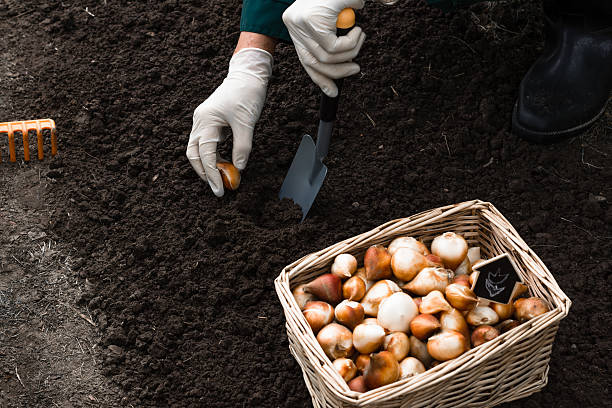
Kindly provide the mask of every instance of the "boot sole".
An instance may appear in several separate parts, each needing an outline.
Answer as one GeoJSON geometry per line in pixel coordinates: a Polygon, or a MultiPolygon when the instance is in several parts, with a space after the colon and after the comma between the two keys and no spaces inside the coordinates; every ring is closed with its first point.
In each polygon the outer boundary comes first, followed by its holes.
{"type": "Polygon", "coordinates": [[[514,134],[529,142],[540,144],[552,144],[577,135],[583,132],[593,125],[603,114],[606,110],[607,102],[604,105],[599,113],[588,121],[576,126],[565,130],[545,132],[532,130],[525,127],[519,124],[517,116],[518,108],[518,100],[514,106],[512,117],[512,130],[514,134]]]}

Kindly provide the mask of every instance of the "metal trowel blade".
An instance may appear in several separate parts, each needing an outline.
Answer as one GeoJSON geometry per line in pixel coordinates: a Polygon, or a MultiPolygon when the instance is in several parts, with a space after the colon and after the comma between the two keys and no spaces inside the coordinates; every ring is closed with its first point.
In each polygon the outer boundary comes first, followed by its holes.
{"type": "Polygon", "coordinates": [[[295,203],[301,207],[303,215],[302,222],[308,213],[322,185],[327,173],[327,168],[317,156],[316,147],[315,143],[310,135],[304,135],[288,172],[285,178],[279,193],[279,199],[287,198],[292,199],[295,203]]]}

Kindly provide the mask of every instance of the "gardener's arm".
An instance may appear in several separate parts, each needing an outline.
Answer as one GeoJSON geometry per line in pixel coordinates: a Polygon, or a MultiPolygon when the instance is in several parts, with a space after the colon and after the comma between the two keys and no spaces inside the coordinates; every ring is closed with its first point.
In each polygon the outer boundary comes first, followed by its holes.
{"type": "Polygon", "coordinates": [[[208,182],[215,195],[222,196],[224,192],[221,176],[216,166],[218,159],[217,144],[223,140],[222,129],[228,126],[232,128],[233,139],[232,162],[240,171],[245,168],[252,148],[253,130],[264,106],[268,82],[272,70],[274,49],[279,41],[289,42],[289,36],[282,20],[282,13],[292,2],[288,0],[244,0],[241,21],[241,34],[230,62],[228,75],[221,85],[194,112],[193,125],[186,153],[193,168],[202,179],[208,182]]]}
{"type": "Polygon", "coordinates": [[[245,48],[256,48],[264,50],[273,55],[278,41],[277,39],[262,34],[251,32],[241,32],[235,49],[234,54],[245,48]]]}

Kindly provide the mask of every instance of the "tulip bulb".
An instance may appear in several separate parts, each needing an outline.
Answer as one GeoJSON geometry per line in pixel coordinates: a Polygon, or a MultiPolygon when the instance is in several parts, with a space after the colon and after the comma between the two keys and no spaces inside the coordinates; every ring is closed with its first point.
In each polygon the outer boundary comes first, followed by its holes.
{"type": "Polygon", "coordinates": [[[438,267],[443,268],[444,266],[442,259],[438,256],[434,254],[430,254],[426,256],[426,258],[430,267],[438,267]]]}
{"type": "Polygon", "coordinates": [[[412,249],[403,247],[397,249],[391,259],[391,268],[394,276],[403,281],[409,281],[413,279],[420,270],[431,265],[423,254],[412,249]]]}
{"type": "Polygon", "coordinates": [[[519,326],[520,324],[518,321],[510,319],[503,321],[495,326],[495,328],[499,330],[502,334],[514,328],[519,326]]]}
{"type": "Polygon", "coordinates": [[[498,316],[500,320],[505,320],[509,319],[513,316],[514,312],[514,307],[512,303],[512,302],[508,304],[502,304],[493,302],[490,306],[496,313],[498,316]]]}
{"type": "Polygon", "coordinates": [[[304,316],[315,334],[318,333],[320,329],[332,322],[334,318],[334,308],[326,302],[318,301],[312,301],[308,302],[303,311],[304,316]]]}
{"type": "Polygon", "coordinates": [[[523,283],[519,282],[518,284],[517,282],[517,287],[515,292],[513,295],[515,298],[520,296],[528,292],[528,286],[523,283]]]}
{"type": "Polygon", "coordinates": [[[398,381],[400,373],[399,364],[393,355],[387,351],[382,351],[372,355],[370,364],[364,374],[365,383],[368,389],[373,389],[398,381]]]}
{"type": "Polygon", "coordinates": [[[337,321],[351,329],[352,329],[359,324],[364,320],[364,311],[363,306],[359,303],[354,301],[344,300],[335,308],[335,316],[337,321]]]}
{"type": "Polygon", "coordinates": [[[445,330],[431,337],[430,337],[427,343],[427,349],[430,355],[435,359],[439,361],[446,361],[457,357],[467,351],[468,347],[467,340],[465,336],[459,332],[454,330],[445,330]]]}
{"type": "Polygon", "coordinates": [[[403,379],[415,376],[426,371],[425,367],[421,361],[414,357],[407,357],[400,362],[400,379],[403,379]]]}
{"type": "Polygon", "coordinates": [[[348,383],[349,388],[353,391],[361,393],[367,392],[368,390],[366,386],[364,377],[363,376],[359,376],[354,378],[350,381],[348,383]]]}
{"type": "Polygon", "coordinates": [[[357,369],[362,374],[370,363],[370,358],[369,354],[359,354],[356,359],[355,362],[357,369]]]}
{"type": "Polygon", "coordinates": [[[361,324],[372,325],[379,325],[378,321],[376,318],[372,317],[368,317],[363,320],[361,324]]]}
{"type": "Polygon", "coordinates": [[[426,343],[423,342],[413,335],[409,337],[410,343],[410,355],[416,358],[424,364],[424,366],[429,366],[434,360],[428,352],[426,343]]]}
{"type": "Polygon", "coordinates": [[[426,296],[422,298],[422,301],[419,309],[421,313],[430,314],[434,314],[443,311],[450,311],[452,308],[446,300],[441,292],[435,289],[426,296]]]}
{"type": "Polygon", "coordinates": [[[231,163],[227,162],[217,162],[216,166],[220,173],[224,187],[230,190],[234,191],[239,187],[241,179],[240,171],[231,163]]]}
{"type": "Polygon", "coordinates": [[[475,280],[476,280],[478,273],[479,272],[472,272],[469,276],[469,283],[471,288],[473,288],[475,280]]]}
{"type": "Polygon", "coordinates": [[[335,323],[331,323],[321,329],[316,337],[324,352],[332,361],[339,358],[350,357],[354,350],[352,342],[352,334],[350,330],[339,324],[335,323]]]}
{"type": "Polygon", "coordinates": [[[339,254],[335,259],[331,267],[331,273],[340,278],[343,279],[351,277],[357,268],[357,260],[353,255],[346,253],[342,254],[339,254]]]}
{"type": "Polygon", "coordinates": [[[364,264],[367,280],[375,280],[387,279],[392,276],[391,267],[391,256],[385,247],[381,245],[374,245],[369,247],[364,256],[364,264]]]}
{"type": "Polygon", "coordinates": [[[363,323],[356,326],[353,332],[352,341],[355,348],[358,351],[363,354],[371,353],[379,349],[383,344],[385,337],[385,331],[383,327],[377,324],[363,324],[363,323]]]}
{"type": "Polygon", "coordinates": [[[408,248],[418,252],[425,256],[429,255],[430,251],[424,243],[412,237],[403,236],[395,239],[389,244],[388,251],[392,257],[398,249],[403,248],[408,248]]]}
{"type": "Polygon", "coordinates": [[[357,368],[352,360],[347,358],[340,358],[333,361],[333,365],[337,372],[341,375],[343,379],[347,382],[354,378],[357,373],[357,368]]]}
{"type": "Polygon", "coordinates": [[[420,305],[422,304],[422,297],[413,297],[413,300],[419,309],[420,309],[420,305]]]}
{"type": "Polygon", "coordinates": [[[467,257],[471,265],[473,266],[476,261],[481,260],[481,251],[480,247],[470,247],[467,253],[467,257]]]}
{"type": "Polygon", "coordinates": [[[366,293],[366,284],[364,280],[359,276],[353,276],[344,283],[342,287],[343,297],[350,300],[355,301],[360,301],[366,293]]]}
{"type": "Polygon", "coordinates": [[[370,289],[376,282],[377,281],[369,280],[367,279],[366,270],[365,272],[365,267],[360,267],[354,275],[360,277],[365,282],[366,286],[366,294],[370,289]]]}
{"type": "Polygon", "coordinates": [[[295,299],[297,303],[301,310],[303,310],[307,303],[316,300],[314,295],[305,291],[306,284],[301,284],[296,287],[292,292],[295,299]]]}
{"type": "Polygon", "coordinates": [[[441,258],[447,268],[454,270],[458,267],[467,255],[468,249],[468,244],[462,236],[452,232],[448,232],[436,237],[431,244],[431,252],[441,258]]]}
{"type": "Polygon", "coordinates": [[[415,278],[408,283],[402,286],[405,289],[419,296],[424,296],[435,290],[444,291],[446,287],[451,282],[454,277],[454,273],[448,269],[431,267],[428,267],[423,269],[417,274],[415,278]]]}
{"type": "Polygon", "coordinates": [[[381,326],[390,331],[396,331],[407,332],[409,329],[410,321],[419,314],[418,309],[412,298],[408,294],[401,292],[397,292],[385,298],[380,303],[377,316],[377,320],[381,326]]]}
{"type": "Polygon", "coordinates": [[[366,293],[361,302],[364,308],[365,314],[371,316],[377,316],[380,303],[383,299],[391,295],[396,292],[401,292],[401,290],[397,284],[390,280],[383,280],[375,283],[366,293]]]}
{"type": "Polygon", "coordinates": [[[466,287],[471,288],[470,277],[469,275],[456,275],[453,281],[454,284],[457,284],[462,285],[466,287]]]}
{"type": "Polygon", "coordinates": [[[472,273],[472,266],[467,256],[466,256],[459,266],[455,269],[455,274],[458,275],[468,275],[472,273]]]}
{"type": "Polygon", "coordinates": [[[515,317],[518,321],[523,322],[532,319],[549,311],[548,307],[543,300],[537,297],[532,297],[528,298],[522,298],[518,299],[514,302],[515,314],[514,312],[515,317]]]}
{"type": "Polygon", "coordinates": [[[410,326],[410,332],[416,337],[420,340],[425,341],[432,335],[440,329],[441,325],[438,319],[434,316],[430,314],[420,314],[411,321],[410,326]]]}
{"type": "Polygon", "coordinates": [[[440,324],[442,330],[454,330],[459,332],[463,334],[466,338],[469,338],[469,328],[465,319],[462,313],[456,309],[452,309],[451,311],[441,313],[440,318],[440,324]]]}
{"type": "MultiPolygon", "coordinates": [[[[461,310],[470,310],[476,306],[478,302],[478,298],[472,290],[468,287],[455,283],[454,283],[447,286],[445,290],[445,295],[451,305],[455,308],[461,310]]],[[[468,276],[464,275],[459,275],[462,276],[468,276]]]]}
{"type": "Polygon", "coordinates": [[[487,306],[477,306],[468,313],[466,319],[469,324],[473,326],[487,325],[491,325],[496,324],[499,320],[498,316],[493,309],[487,306]]]}
{"type": "Polygon", "coordinates": [[[311,282],[307,284],[303,290],[314,295],[319,299],[329,303],[335,305],[342,300],[342,286],[340,278],[330,273],[319,276],[311,282]]]}
{"type": "Polygon", "coordinates": [[[471,340],[473,348],[492,340],[500,335],[499,330],[491,326],[487,325],[478,326],[472,333],[471,340]]]}
{"type": "Polygon", "coordinates": [[[401,361],[408,355],[410,347],[409,337],[405,333],[401,332],[393,332],[386,336],[383,345],[383,349],[390,352],[394,356],[398,362],[401,361]]]}

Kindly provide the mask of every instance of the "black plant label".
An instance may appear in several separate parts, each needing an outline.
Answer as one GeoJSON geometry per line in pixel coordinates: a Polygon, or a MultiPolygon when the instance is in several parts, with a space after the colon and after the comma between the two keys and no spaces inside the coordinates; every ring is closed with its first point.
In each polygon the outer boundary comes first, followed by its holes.
{"type": "Polygon", "coordinates": [[[507,304],[511,301],[519,283],[523,283],[513,261],[507,253],[505,253],[483,262],[472,268],[477,274],[472,289],[477,297],[498,303],[507,304]]]}

